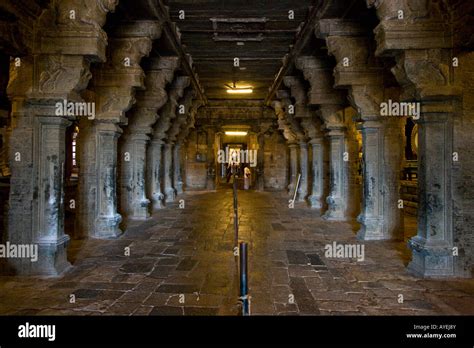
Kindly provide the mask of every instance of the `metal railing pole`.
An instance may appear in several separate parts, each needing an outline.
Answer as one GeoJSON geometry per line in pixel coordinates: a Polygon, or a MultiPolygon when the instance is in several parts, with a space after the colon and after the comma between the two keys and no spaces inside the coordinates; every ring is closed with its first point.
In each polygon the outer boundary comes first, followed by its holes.
{"type": "Polygon", "coordinates": [[[242,303],[242,315],[247,317],[250,313],[249,299],[248,290],[248,252],[247,243],[241,242],[239,245],[240,269],[240,299],[242,303]]]}
{"type": "Polygon", "coordinates": [[[300,180],[301,176],[301,174],[298,175],[297,183],[295,187],[295,190],[293,199],[293,203],[295,203],[297,194],[299,187],[300,180]]]}

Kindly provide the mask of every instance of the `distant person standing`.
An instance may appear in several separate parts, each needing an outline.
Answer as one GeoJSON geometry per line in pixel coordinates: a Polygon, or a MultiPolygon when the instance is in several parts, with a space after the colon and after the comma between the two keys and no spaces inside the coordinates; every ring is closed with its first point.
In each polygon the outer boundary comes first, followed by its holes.
{"type": "Polygon", "coordinates": [[[250,188],[251,178],[251,171],[249,167],[247,165],[244,169],[244,189],[247,190],[250,188]]]}
{"type": "Polygon", "coordinates": [[[238,166],[239,164],[238,157],[237,153],[233,150],[231,151],[229,161],[227,167],[227,183],[229,183],[230,179],[234,174],[238,175],[238,166]]]}
{"type": "Polygon", "coordinates": [[[229,183],[231,177],[235,174],[237,174],[237,164],[231,160],[230,160],[227,167],[227,183],[229,183]]]}

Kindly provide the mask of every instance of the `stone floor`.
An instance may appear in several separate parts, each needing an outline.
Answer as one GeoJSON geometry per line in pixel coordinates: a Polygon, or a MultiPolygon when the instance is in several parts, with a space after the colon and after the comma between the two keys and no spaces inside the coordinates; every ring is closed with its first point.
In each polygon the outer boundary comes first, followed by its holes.
{"type": "MultiPolygon", "coordinates": [[[[186,207],[182,210],[175,204],[155,214],[152,219],[129,226],[126,234],[115,241],[90,240],[72,241],[70,248],[72,267],[62,278],[18,278],[0,277],[0,315],[234,315],[238,313],[236,263],[232,250],[234,237],[233,229],[232,192],[229,188],[214,192],[191,192],[182,196],[186,207]],[[125,248],[130,247],[130,256],[125,256],[125,248]]],[[[249,242],[249,262],[251,305],[251,314],[276,315],[384,315],[474,314],[474,279],[444,281],[416,279],[404,271],[410,256],[405,243],[385,242],[365,242],[365,260],[361,262],[349,259],[330,259],[325,257],[324,246],[333,242],[354,244],[357,226],[341,223],[324,221],[313,211],[303,206],[288,209],[287,197],[280,193],[239,191],[240,239],[249,242]],[[398,302],[400,293],[404,298],[403,304],[398,302]]]]}

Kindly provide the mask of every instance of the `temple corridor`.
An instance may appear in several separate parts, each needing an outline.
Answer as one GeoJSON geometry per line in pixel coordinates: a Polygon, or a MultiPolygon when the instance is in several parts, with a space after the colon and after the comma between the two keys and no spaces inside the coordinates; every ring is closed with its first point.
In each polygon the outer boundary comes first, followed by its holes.
{"type": "Polygon", "coordinates": [[[179,315],[246,316],[245,248],[248,244],[250,315],[362,315],[367,316],[474,315],[474,0],[0,0],[0,317],[38,315],[151,315],[156,316],[179,315]],[[235,236],[233,183],[238,190],[239,234],[235,236]]]}
{"type": "MultiPolygon", "coordinates": [[[[0,284],[0,314],[45,315],[238,315],[238,296],[235,260],[233,254],[232,189],[222,188],[214,192],[192,192],[182,196],[186,207],[181,210],[177,204],[154,214],[150,220],[131,226],[120,240],[93,240],[73,241],[69,250],[74,267],[59,278],[25,278],[9,277],[0,284]],[[123,256],[125,247],[130,247],[130,257],[123,256]],[[76,299],[75,303],[69,303],[72,293],[76,299]]],[[[288,209],[286,196],[279,193],[247,191],[239,190],[240,238],[249,242],[249,274],[252,315],[395,315],[468,314],[474,311],[474,280],[445,281],[423,280],[406,274],[405,269],[409,256],[403,243],[386,241],[366,243],[365,261],[324,258],[324,245],[331,244],[335,239],[339,243],[355,243],[354,226],[341,222],[328,222],[314,215],[310,208],[288,209]],[[398,303],[398,295],[403,293],[404,303],[398,303]]]]}

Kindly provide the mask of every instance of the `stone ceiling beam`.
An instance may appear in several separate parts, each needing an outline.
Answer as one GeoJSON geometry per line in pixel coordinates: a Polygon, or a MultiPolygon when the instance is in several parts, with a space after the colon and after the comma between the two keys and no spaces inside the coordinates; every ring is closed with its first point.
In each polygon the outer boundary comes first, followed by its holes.
{"type": "Polygon", "coordinates": [[[334,78],[332,72],[333,68],[327,58],[312,56],[301,56],[295,61],[296,68],[302,71],[305,78],[309,83],[311,87],[308,93],[308,104],[318,106],[327,104],[330,105],[340,105],[343,107],[345,100],[344,91],[335,89],[334,86],[334,78]]]}

